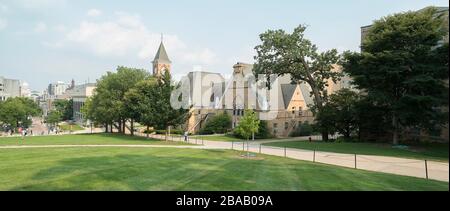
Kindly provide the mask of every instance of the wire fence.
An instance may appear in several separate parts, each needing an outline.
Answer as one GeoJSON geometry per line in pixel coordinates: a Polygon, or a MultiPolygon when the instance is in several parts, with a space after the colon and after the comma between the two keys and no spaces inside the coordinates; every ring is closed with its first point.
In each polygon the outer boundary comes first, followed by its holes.
{"type": "Polygon", "coordinates": [[[301,160],[310,161],[316,163],[328,164],[356,169],[365,170],[410,176],[443,181],[449,181],[449,164],[435,161],[400,158],[366,155],[325,152],[316,150],[311,150],[295,149],[284,147],[265,146],[261,144],[247,144],[244,142],[234,142],[232,149],[240,151],[246,151],[255,153],[271,155],[301,160]]]}
{"type": "MultiPolygon", "coordinates": [[[[148,138],[170,141],[209,146],[224,149],[229,149],[254,153],[278,156],[299,160],[310,161],[316,163],[327,164],[357,169],[395,174],[444,181],[449,181],[449,164],[435,161],[411,159],[390,157],[366,155],[325,152],[317,150],[312,150],[296,149],[284,147],[265,146],[259,143],[252,142],[238,141],[227,142],[219,141],[210,141],[201,136],[187,137],[177,135],[167,136],[163,135],[149,134],[148,138]]],[[[147,134],[139,133],[138,136],[147,136],[147,134]]]]}

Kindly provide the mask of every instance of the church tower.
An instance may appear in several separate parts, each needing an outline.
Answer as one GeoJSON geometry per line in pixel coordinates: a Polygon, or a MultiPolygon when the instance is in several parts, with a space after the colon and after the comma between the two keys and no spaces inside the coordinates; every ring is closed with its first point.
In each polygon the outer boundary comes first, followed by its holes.
{"type": "Polygon", "coordinates": [[[161,43],[158,50],[153,62],[153,75],[156,77],[160,77],[164,75],[166,71],[167,72],[171,73],[171,62],[169,58],[168,57],[165,47],[163,43],[163,39],[161,39],[161,43]]]}

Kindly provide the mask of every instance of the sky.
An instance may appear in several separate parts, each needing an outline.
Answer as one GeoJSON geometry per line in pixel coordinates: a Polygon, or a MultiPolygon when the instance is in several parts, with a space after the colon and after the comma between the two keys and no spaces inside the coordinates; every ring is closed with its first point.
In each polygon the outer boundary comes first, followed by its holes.
{"type": "Polygon", "coordinates": [[[335,48],[341,52],[347,50],[358,51],[360,43],[360,27],[371,24],[375,20],[393,13],[422,9],[427,6],[449,6],[448,0],[317,0],[313,1],[297,0],[132,0],[125,1],[112,0],[0,0],[0,76],[7,78],[17,79],[27,82],[32,90],[43,91],[49,83],[59,81],[70,82],[73,78],[78,85],[87,82],[94,82],[108,71],[114,71],[117,66],[140,68],[152,71],[152,62],[161,40],[161,33],[172,64],[172,74],[176,78],[194,70],[216,72],[228,75],[232,73],[232,66],[238,62],[252,63],[255,55],[254,47],[260,43],[259,34],[271,29],[283,29],[290,32],[301,23],[308,26],[306,36],[323,51],[335,48]]]}

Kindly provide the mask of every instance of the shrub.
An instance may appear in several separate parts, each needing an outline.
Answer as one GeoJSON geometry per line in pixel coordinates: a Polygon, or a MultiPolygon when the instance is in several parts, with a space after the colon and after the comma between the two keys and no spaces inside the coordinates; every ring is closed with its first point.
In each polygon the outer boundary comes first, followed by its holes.
{"type": "MultiPolygon", "coordinates": [[[[255,139],[268,139],[273,137],[270,133],[268,129],[267,122],[262,120],[260,122],[258,133],[255,134],[255,139]]],[[[240,139],[245,139],[235,130],[233,130],[232,135],[233,136],[240,139]]]]}
{"type": "MultiPolygon", "coordinates": [[[[171,129],[170,132],[172,134],[183,135],[184,133],[184,131],[176,129],[171,129]]],[[[166,134],[166,130],[155,130],[154,132],[157,134],[161,135],[165,135],[166,134]]]]}
{"type": "Polygon", "coordinates": [[[208,121],[207,122],[204,128],[202,128],[199,132],[199,134],[203,135],[216,134],[223,134],[227,132],[231,129],[231,124],[232,124],[230,115],[224,114],[220,114],[216,116],[215,116],[208,121]]]}
{"type": "Polygon", "coordinates": [[[295,137],[310,136],[312,135],[314,131],[312,126],[309,123],[305,122],[296,128],[290,135],[290,137],[295,137]]]}

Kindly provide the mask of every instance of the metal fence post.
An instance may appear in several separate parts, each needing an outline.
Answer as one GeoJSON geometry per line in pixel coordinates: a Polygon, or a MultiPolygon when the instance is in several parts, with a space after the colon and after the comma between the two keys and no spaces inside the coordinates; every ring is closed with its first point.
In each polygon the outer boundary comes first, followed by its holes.
{"type": "Polygon", "coordinates": [[[232,150],[234,150],[234,141],[232,141],[232,150]]]}
{"type": "Polygon", "coordinates": [[[429,179],[428,168],[428,162],[429,161],[425,160],[425,165],[426,179],[428,180],[429,179]]]}
{"type": "Polygon", "coordinates": [[[284,147],[284,156],[287,157],[287,147],[284,147]]]}
{"type": "Polygon", "coordinates": [[[259,146],[259,154],[261,154],[261,143],[259,146]]]}
{"type": "Polygon", "coordinates": [[[357,168],[357,155],[355,154],[354,156],[355,168],[356,170],[357,168]]]}
{"type": "Polygon", "coordinates": [[[314,148],[313,155],[313,160],[314,164],[315,162],[316,158],[315,160],[316,156],[316,150],[314,148]]]}

